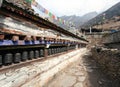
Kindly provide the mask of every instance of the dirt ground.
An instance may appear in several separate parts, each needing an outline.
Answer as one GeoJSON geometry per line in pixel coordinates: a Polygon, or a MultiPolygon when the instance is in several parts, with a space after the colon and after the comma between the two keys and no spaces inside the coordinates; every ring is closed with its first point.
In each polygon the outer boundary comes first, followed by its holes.
{"type": "Polygon", "coordinates": [[[109,79],[109,76],[106,76],[104,72],[102,72],[102,70],[99,66],[89,55],[91,53],[87,52],[82,58],[78,58],[80,59],[76,62],[70,65],[70,66],[63,70],[61,72],[54,76],[54,78],[44,87],[120,87],[120,83],[117,82],[117,81],[109,79]]]}

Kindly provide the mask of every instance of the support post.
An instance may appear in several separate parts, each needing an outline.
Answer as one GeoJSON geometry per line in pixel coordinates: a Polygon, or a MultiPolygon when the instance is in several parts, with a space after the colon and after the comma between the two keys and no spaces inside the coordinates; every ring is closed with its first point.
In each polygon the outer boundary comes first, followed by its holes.
{"type": "Polygon", "coordinates": [[[44,48],[44,57],[47,58],[48,54],[48,49],[46,48],[44,48]]]}

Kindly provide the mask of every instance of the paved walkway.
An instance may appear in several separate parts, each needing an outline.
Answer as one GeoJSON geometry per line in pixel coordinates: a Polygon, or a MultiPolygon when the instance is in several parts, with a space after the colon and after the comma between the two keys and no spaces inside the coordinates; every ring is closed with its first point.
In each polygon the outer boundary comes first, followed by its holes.
{"type": "Polygon", "coordinates": [[[98,67],[96,62],[90,58],[88,56],[89,53],[87,53],[83,56],[85,57],[80,58],[76,63],[72,64],[67,68],[62,71],[58,74],[51,80],[46,87],[48,87],[120,87],[116,85],[116,86],[115,85],[116,83],[113,84],[112,81],[107,78],[104,73],[102,73],[101,69],[98,67]]]}

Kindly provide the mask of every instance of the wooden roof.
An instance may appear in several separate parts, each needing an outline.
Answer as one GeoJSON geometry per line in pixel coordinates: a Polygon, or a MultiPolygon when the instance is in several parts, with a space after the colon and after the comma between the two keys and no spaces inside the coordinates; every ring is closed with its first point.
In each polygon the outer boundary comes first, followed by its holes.
{"type": "Polygon", "coordinates": [[[16,4],[13,2],[7,2],[10,1],[15,1],[13,0],[4,0],[3,3],[3,4],[0,10],[0,14],[2,14],[8,16],[17,18],[26,20],[35,24],[40,27],[47,28],[54,30],[55,30],[64,34],[69,35],[76,38],[81,39],[79,40],[88,41],[86,40],[85,39],[78,36],[60,27],[47,20],[44,19],[36,15],[35,15],[34,11],[30,8],[31,7],[25,8],[25,6],[21,7],[20,4],[16,4]]]}

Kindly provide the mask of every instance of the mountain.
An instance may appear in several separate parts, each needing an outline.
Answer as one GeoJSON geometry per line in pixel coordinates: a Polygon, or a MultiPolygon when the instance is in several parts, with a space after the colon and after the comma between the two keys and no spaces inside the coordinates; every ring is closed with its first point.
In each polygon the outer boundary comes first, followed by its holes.
{"type": "Polygon", "coordinates": [[[70,21],[74,23],[76,26],[76,28],[78,28],[86,22],[91,19],[98,15],[97,12],[92,12],[88,13],[82,16],[78,16],[74,15],[70,16],[65,16],[59,17],[65,20],[66,21],[70,22],[70,21]]]}
{"type": "Polygon", "coordinates": [[[116,4],[110,8],[106,11],[100,14],[94,18],[90,20],[83,25],[81,26],[86,27],[88,27],[90,24],[90,26],[99,25],[103,24],[108,23],[111,21],[112,22],[113,20],[113,24],[116,20],[115,20],[117,16],[117,18],[118,22],[120,19],[120,2],[116,4]]]}

